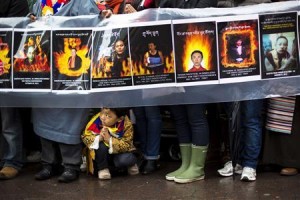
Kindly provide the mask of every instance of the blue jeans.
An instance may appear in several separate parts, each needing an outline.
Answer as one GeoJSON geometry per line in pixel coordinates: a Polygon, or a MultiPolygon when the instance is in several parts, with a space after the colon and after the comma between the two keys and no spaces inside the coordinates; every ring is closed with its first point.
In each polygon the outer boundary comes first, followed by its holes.
{"type": "Polygon", "coordinates": [[[256,169],[259,156],[262,144],[262,118],[261,113],[263,106],[263,99],[257,100],[241,101],[241,128],[242,134],[240,146],[240,150],[241,154],[240,159],[243,167],[250,167],[256,169]]]}
{"type": "Polygon", "coordinates": [[[208,124],[205,112],[205,105],[203,104],[192,104],[188,105],[178,105],[170,106],[171,111],[174,118],[178,139],[180,144],[185,143],[190,143],[197,146],[204,146],[208,145],[209,141],[209,131],[208,124]]]}
{"type": "Polygon", "coordinates": [[[4,107],[0,109],[1,110],[2,126],[2,134],[3,138],[2,145],[2,149],[1,151],[3,155],[2,154],[1,164],[3,167],[8,166],[13,167],[19,170],[22,168],[23,164],[23,133],[21,116],[18,108],[8,108],[4,107]]]}
{"type": "Polygon", "coordinates": [[[141,147],[141,150],[144,155],[145,160],[157,160],[159,157],[160,141],[162,125],[162,120],[160,112],[160,108],[157,106],[150,106],[148,107],[139,107],[133,108],[133,111],[135,115],[136,119],[136,126],[137,134],[138,134],[141,147]]]}

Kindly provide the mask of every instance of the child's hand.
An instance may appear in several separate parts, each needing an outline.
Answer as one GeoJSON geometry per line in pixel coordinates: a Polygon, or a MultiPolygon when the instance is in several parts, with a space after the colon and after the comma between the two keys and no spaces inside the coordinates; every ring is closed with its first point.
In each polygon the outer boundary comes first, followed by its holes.
{"type": "Polygon", "coordinates": [[[111,136],[110,135],[108,129],[104,127],[101,132],[101,136],[102,136],[104,141],[108,143],[111,136]]]}
{"type": "Polygon", "coordinates": [[[113,14],[112,11],[113,10],[108,9],[107,10],[103,10],[101,13],[101,16],[104,18],[108,18],[113,14]]]}

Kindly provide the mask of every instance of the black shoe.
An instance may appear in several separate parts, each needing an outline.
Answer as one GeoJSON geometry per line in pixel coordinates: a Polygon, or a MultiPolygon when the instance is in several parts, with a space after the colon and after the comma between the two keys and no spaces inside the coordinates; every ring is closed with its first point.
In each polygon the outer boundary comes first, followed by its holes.
{"type": "Polygon", "coordinates": [[[149,174],[155,171],[159,168],[159,166],[157,162],[157,160],[147,160],[146,163],[141,171],[141,173],[145,175],[148,174],[149,174]]]}
{"type": "Polygon", "coordinates": [[[36,174],[35,175],[35,179],[38,180],[46,180],[54,176],[54,173],[51,166],[44,166],[43,169],[36,174]]]}
{"type": "Polygon", "coordinates": [[[58,179],[59,182],[67,183],[77,180],[79,176],[79,172],[73,169],[66,168],[62,174],[58,179]]]}

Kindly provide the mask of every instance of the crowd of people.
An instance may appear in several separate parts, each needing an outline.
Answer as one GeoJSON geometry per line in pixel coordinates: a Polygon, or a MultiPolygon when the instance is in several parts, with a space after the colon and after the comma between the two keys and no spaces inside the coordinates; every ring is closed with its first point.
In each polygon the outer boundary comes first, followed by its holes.
{"type": "MultiPolygon", "coordinates": [[[[138,107],[132,108],[135,118],[135,131],[128,114],[129,110],[122,108],[103,108],[90,119],[90,109],[74,108],[70,109],[62,108],[32,108],[32,121],[35,133],[40,137],[42,170],[35,175],[36,180],[46,180],[60,174],[58,181],[66,183],[78,180],[83,152],[87,160],[87,169],[89,173],[94,174],[101,180],[111,179],[111,169],[125,169],[129,175],[144,174],[150,174],[159,169],[159,159],[160,139],[163,123],[159,105],[150,107],[138,107]],[[137,150],[134,144],[135,135],[139,138],[142,161],[138,161],[135,153],[137,150]]],[[[241,173],[241,181],[255,181],[259,155],[263,154],[263,161],[268,164],[276,164],[282,166],[281,175],[296,175],[300,159],[296,153],[297,143],[298,98],[294,97],[284,98],[269,99],[269,104],[264,104],[264,100],[253,100],[238,102],[241,118],[238,125],[240,138],[236,146],[237,156],[232,154],[232,160],[228,161],[218,172],[221,176],[230,176],[234,173],[241,173]],[[267,110],[266,134],[264,133],[262,113],[264,106],[267,110]],[[264,135],[266,139],[263,145],[262,141],[264,135]]],[[[179,183],[187,183],[201,180],[205,178],[205,165],[209,144],[209,129],[205,104],[192,104],[190,105],[173,105],[168,107],[173,117],[181,154],[181,165],[177,170],[166,174],[165,179],[179,183]]],[[[20,172],[24,164],[22,119],[18,108],[7,108],[1,107],[2,126],[1,147],[0,179],[5,180],[15,178],[20,172]]],[[[105,18],[115,14],[130,13],[152,7],[177,8],[199,8],[225,6],[236,6],[240,4],[255,4],[251,1],[238,1],[233,4],[228,1],[212,1],[208,0],[188,1],[160,0],[162,1],[145,0],[140,4],[133,1],[111,0],[109,1],[95,1],[98,13],[105,18]]],[[[27,0],[5,1],[5,9],[0,11],[0,17],[10,17],[27,16],[29,12],[27,0]]],[[[148,66],[163,63],[163,59],[154,42],[149,44],[149,51],[145,54],[144,64],[148,66]]],[[[46,5],[40,0],[40,11],[47,7],[43,13],[35,13],[30,15],[31,19],[35,20],[37,16],[59,12],[59,9],[50,8],[56,5],[46,5]]],[[[199,50],[192,53],[191,57],[195,70],[205,71],[201,64],[203,54],[199,50]]],[[[276,40],[278,56],[281,49],[285,50],[287,45],[287,38],[281,37],[276,40]]],[[[76,60],[76,48],[69,60],[69,67],[73,70],[77,69],[79,61],[76,60]]],[[[275,54],[269,52],[266,60],[275,68],[281,68],[280,63],[271,64],[275,54]]],[[[229,118],[232,112],[233,102],[222,104],[229,118]]],[[[236,51],[240,59],[242,53],[241,40],[237,40],[236,51]]],[[[120,71],[115,65],[111,72],[114,76],[120,71]]],[[[122,58],[116,48],[115,60],[122,58]]],[[[60,7],[67,5],[68,1],[63,1],[60,7]]],[[[261,0],[254,3],[272,2],[261,0]]]]}

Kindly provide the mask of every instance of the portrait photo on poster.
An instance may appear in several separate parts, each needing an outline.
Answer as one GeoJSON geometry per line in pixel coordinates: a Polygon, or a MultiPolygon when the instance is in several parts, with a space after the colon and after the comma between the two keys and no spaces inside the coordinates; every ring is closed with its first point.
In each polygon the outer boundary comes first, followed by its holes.
{"type": "Polygon", "coordinates": [[[2,29],[0,32],[0,88],[1,90],[6,89],[12,89],[11,75],[12,67],[12,61],[11,57],[12,49],[12,29],[2,29]]]}
{"type": "Polygon", "coordinates": [[[13,89],[46,89],[50,90],[51,88],[50,79],[51,81],[50,73],[51,69],[50,60],[50,56],[51,34],[50,30],[24,30],[20,29],[14,31],[14,41],[13,64],[13,89]]]}
{"type": "Polygon", "coordinates": [[[176,79],[177,83],[186,83],[193,82],[197,84],[203,83],[209,81],[217,81],[218,79],[217,59],[216,36],[216,22],[199,22],[199,18],[198,21],[194,20],[173,20],[173,26],[174,43],[175,52],[176,72],[176,79]]]}
{"type": "Polygon", "coordinates": [[[128,45],[128,28],[100,29],[94,29],[93,34],[93,49],[92,74],[92,88],[122,87],[127,86],[132,86],[132,82],[131,65],[128,45]]]}
{"type": "Polygon", "coordinates": [[[53,90],[90,90],[90,71],[91,61],[92,31],[91,29],[57,29],[52,31],[53,42],[52,45],[52,66],[53,71],[52,74],[52,78],[53,90]]]}
{"type": "Polygon", "coordinates": [[[281,13],[264,15],[260,15],[261,49],[262,65],[261,63],[262,71],[262,78],[275,78],[291,76],[299,75],[300,72],[299,67],[299,54],[297,32],[297,12],[291,12],[289,13],[281,13]]]}
{"type": "Polygon", "coordinates": [[[168,24],[142,24],[138,24],[134,27],[129,27],[130,47],[134,85],[158,84],[169,83],[174,83],[175,79],[174,71],[174,58],[172,40],[171,24],[169,21],[168,24]]]}

